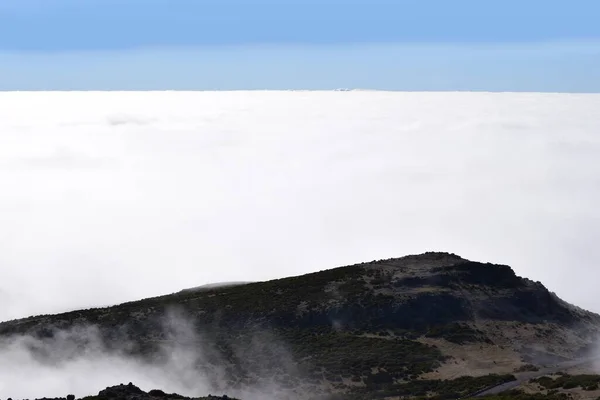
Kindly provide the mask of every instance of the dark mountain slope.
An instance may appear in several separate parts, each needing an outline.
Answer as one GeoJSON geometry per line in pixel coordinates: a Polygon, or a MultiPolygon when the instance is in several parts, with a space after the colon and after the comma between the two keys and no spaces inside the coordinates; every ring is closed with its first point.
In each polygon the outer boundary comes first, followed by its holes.
{"type": "Polygon", "coordinates": [[[79,350],[90,344],[91,338],[80,335],[82,325],[96,327],[94,338],[109,351],[118,351],[154,362],[162,361],[174,346],[185,345],[189,351],[202,350],[192,366],[202,374],[214,377],[213,384],[216,389],[242,388],[266,382],[294,393],[319,393],[374,388],[409,381],[421,376],[429,379],[450,378],[466,375],[506,374],[527,363],[545,364],[578,357],[594,342],[600,325],[600,316],[567,304],[548,291],[541,283],[518,277],[509,266],[473,262],[445,252],[425,254],[353,265],[285,279],[177,293],[100,309],[81,310],[58,315],[32,317],[0,324],[0,337],[27,334],[49,344],[57,340],[57,332],[80,332],[61,336],[61,340],[71,340],[79,350]]]}

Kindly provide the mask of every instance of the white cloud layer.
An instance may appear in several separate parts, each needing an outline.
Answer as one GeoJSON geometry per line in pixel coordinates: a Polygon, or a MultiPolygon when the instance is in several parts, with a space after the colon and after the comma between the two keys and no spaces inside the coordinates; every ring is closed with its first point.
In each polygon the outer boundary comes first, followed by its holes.
{"type": "Polygon", "coordinates": [[[600,312],[597,294],[600,226],[600,95],[481,93],[405,93],[354,91],[346,92],[74,92],[0,93],[0,320],[112,303],[175,291],[212,282],[263,280],[365,261],[433,250],[450,251],[471,259],[511,264],[519,274],[541,281],[567,300],[600,312]]]}

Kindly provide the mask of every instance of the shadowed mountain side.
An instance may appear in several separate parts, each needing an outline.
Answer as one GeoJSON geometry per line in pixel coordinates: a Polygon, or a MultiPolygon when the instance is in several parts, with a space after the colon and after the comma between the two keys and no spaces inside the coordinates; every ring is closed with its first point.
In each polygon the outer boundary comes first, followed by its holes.
{"type": "Polygon", "coordinates": [[[90,343],[86,336],[58,334],[92,326],[105,351],[115,351],[154,363],[165,357],[165,346],[183,343],[191,349],[202,349],[202,355],[191,366],[210,380],[217,389],[236,395],[246,387],[259,384],[267,377],[279,387],[298,393],[319,393],[372,391],[413,381],[418,377],[426,379],[445,379],[468,375],[483,377],[488,374],[510,374],[527,363],[547,364],[581,357],[595,341],[600,323],[600,316],[563,302],[540,283],[518,277],[509,266],[469,261],[453,254],[432,252],[400,258],[375,261],[271,281],[185,291],[105,308],[75,311],[57,315],[38,316],[0,323],[0,337],[31,336],[42,343],[75,342],[73,354],[90,343]],[[188,329],[183,341],[180,334],[182,322],[188,329]]]}

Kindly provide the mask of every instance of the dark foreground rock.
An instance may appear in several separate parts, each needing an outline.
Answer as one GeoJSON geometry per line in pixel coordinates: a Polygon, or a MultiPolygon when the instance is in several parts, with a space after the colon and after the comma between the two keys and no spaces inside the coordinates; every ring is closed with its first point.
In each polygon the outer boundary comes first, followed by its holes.
{"type": "MultiPolygon", "coordinates": [[[[100,391],[98,395],[82,397],[82,400],[238,400],[225,395],[221,396],[216,396],[210,395],[203,397],[196,397],[192,398],[173,393],[170,394],[158,389],[154,389],[147,392],[144,391],[132,383],[122,384],[110,387],[100,391]]],[[[51,398],[47,398],[35,399],[38,400],[75,400],[75,395],[68,395],[67,397],[51,398]]]]}
{"type": "Polygon", "coordinates": [[[91,396],[84,398],[87,400],[91,400],[95,399],[102,400],[179,400],[189,400],[193,399],[198,400],[236,400],[225,395],[223,396],[217,396],[209,395],[205,397],[190,398],[174,393],[169,394],[157,389],[151,390],[147,393],[131,383],[124,385],[125,384],[109,387],[99,392],[98,396],[91,396]]]}

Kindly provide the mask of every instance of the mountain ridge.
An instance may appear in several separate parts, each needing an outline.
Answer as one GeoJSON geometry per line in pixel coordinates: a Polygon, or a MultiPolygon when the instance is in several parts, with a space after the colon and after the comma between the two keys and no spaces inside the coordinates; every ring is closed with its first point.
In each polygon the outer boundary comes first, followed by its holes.
{"type": "Polygon", "coordinates": [[[115,351],[149,362],[163,362],[175,345],[185,342],[187,352],[202,348],[202,356],[195,359],[188,367],[208,377],[214,391],[228,389],[234,397],[270,378],[269,384],[298,399],[300,394],[367,393],[371,396],[386,388],[407,389],[400,387],[419,380],[434,381],[468,376],[486,383],[487,376],[509,376],[527,365],[546,366],[580,358],[594,345],[599,332],[600,316],[571,305],[546,289],[541,283],[517,276],[509,266],[467,260],[451,253],[430,252],[422,254],[367,262],[276,280],[179,292],[108,307],[37,316],[0,323],[0,338],[26,335],[49,345],[59,340],[78,343],[81,348],[94,342],[85,335],[81,345],[81,327],[94,327],[94,338],[105,351],[115,351]]]}

